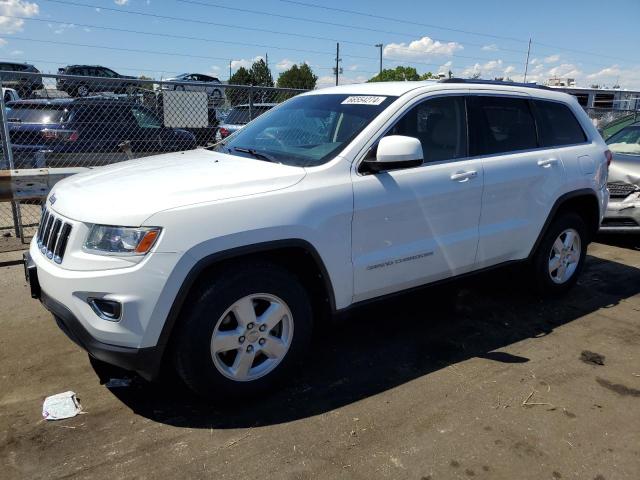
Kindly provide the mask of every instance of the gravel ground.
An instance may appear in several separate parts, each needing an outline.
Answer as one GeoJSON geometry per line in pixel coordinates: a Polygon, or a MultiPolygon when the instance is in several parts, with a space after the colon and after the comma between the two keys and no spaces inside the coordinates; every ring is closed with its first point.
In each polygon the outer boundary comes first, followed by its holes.
{"type": "MultiPolygon", "coordinates": [[[[85,354],[64,336],[38,302],[30,300],[20,264],[0,267],[0,458],[2,478],[238,478],[451,479],[562,479],[601,480],[640,479],[640,240],[607,239],[590,247],[587,268],[578,286],[565,298],[542,301],[518,284],[518,271],[503,270],[457,285],[455,302],[446,302],[449,291],[427,291],[360,310],[318,336],[305,370],[277,393],[224,409],[200,401],[178,386],[150,385],[136,379],[130,387],[110,390],[101,385],[85,354]],[[77,392],[87,413],[58,423],[40,420],[43,397],[68,390],[77,392]]],[[[0,254],[0,263],[18,259],[18,253],[0,254]]]]}

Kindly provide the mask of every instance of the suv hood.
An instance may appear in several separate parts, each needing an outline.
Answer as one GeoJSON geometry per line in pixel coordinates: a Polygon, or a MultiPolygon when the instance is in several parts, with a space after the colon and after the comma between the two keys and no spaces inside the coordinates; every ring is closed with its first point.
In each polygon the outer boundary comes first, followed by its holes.
{"type": "Polygon", "coordinates": [[[66,178],[55,185],[50,194],[47,203],[53,210],[70,219],[90,223],[131,226],[141,225],[151,215],[164,210],[189,205],[263,193],[287,188],[299,182],[306,174],[306,169],[199,149],[183,152],[171,153],[124,162],[98,168],[66,178]]]}
{"type": "Polygon", "coordinates": [[[634,184],[640,186],[640,155],[630,155],[618,153],[613,153],[613,160],[609,168],[609,182],[622,182],[634,184]]]}

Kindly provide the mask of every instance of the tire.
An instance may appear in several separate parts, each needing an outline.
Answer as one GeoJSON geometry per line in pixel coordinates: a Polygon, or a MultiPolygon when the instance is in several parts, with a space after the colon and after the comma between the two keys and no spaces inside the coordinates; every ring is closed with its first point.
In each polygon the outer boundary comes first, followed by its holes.
{"type": "Polygon", "coordinates": [[[89,95],[89,89],[87,85],[81,84],[75,90],[75,96],[80,97],[85,97],[89,95]]]}
{"type": "Polygon", "coordinates": [[[564,293],[574,286],[584,266],[587,248],[589,242],[586,225],[581,216],[571,211],[560,215],[553,221],[545,233],[533,257],[532,267],[535,283],[540,293],[547,295],[558,295],[564,293]]]}
{"type": "Polygon", "coordinates": [[[311,339],[313,317],[309,296],[296,277],[278,265],[260,262],[235,264],[199,283],[188,300],[189,305],[182,316],[176,339],[174,354],[176,371],[185,384],[199,395],[221,402],[229,400],[248,400],[271,389],[292,373],[306,351],[311,339]],[[277,313],[270,316],[264,313],[266,308],[277,313]],[[256,314],[255,321],[248,313],[252,310],[256,314]]]}

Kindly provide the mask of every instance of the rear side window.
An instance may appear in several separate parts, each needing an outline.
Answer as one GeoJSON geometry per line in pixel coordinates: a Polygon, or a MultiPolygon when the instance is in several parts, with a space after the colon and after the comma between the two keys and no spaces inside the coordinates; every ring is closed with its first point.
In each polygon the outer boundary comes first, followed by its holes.
{"type": "Polygon", "coordinates": [[[469,127],[471,155],[486,155],[512,152],[537,148],[538,144],[535,122],[527,99],[508,97],[470,96],[469,103],[470,123],[469,127]]]}
{"type": "Polygon", "coordinates": [[[568,145],[582,143],[586,141],[586,137],[583,130],[575,116],[569,107],[561,103],[541,100],[534,100],[541,146],[546,147],[550,147],[568,145]]]}

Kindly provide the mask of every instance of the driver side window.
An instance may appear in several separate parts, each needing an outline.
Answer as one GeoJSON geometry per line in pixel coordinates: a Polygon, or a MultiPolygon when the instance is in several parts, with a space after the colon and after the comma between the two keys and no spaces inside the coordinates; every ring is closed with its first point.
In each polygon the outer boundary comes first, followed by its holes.
{"type": "Polygon", "coordinates": [[[445,96],[426,100],[413,107],[390,129],[385,136],[396,135],[408,136],[419,139],[423,147],[424,163],[463,158],[467,156],[467,139],[465,101],[463,97],[451,96],[445,96]]]}

